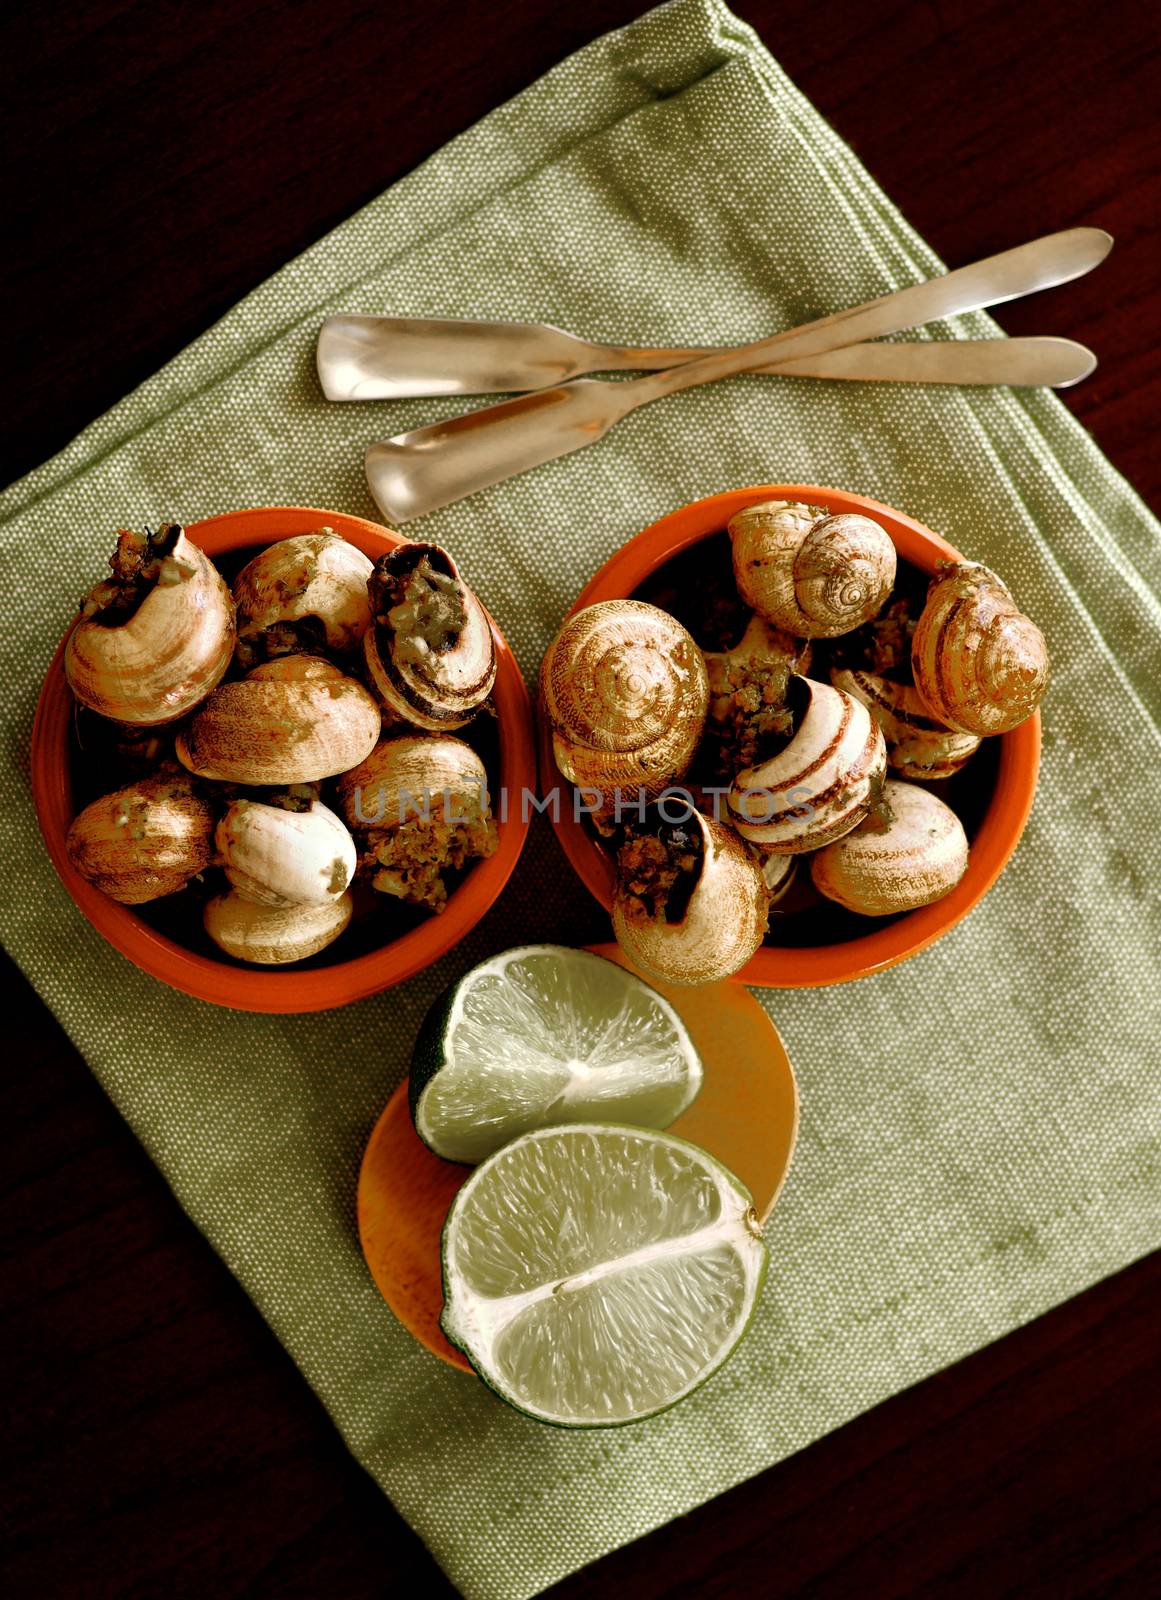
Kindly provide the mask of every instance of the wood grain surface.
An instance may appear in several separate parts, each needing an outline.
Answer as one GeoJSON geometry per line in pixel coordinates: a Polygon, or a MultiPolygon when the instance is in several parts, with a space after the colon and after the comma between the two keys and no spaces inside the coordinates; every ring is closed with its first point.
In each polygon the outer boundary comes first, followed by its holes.
{"type": "MultiPolygon", "coordinates": [[[[647,9],[633,0],[447,0],[374,6],[363,0],[22,0],[0,16],[0,54],[7,64],[0,195],[12,242],[3,255],[5,480],[36,466],[289,258],[571,50],[647,9]]],[[[186,1218],[59,1028],[15,969],[5,965],[6,1069],[0,1082],[3,1434],[0,1456],[0,1589],[18,1597],[362,1597],[453,1593],[415,1537],[357,1465],[256,1311],[186,1218]]],[[[1150,1596],[1161,1592],[1161,1520],[1157,1506],[1161,1266],[1154,1257],[891,1401],[747,1484],[562,1583],[559,1597],[838,1597],[1150,1596]]],[[[952,265],[1071,223],[1099,223],[1118,239],[1112,258],[1091,278],[1000,312],[1009,332],[1067,334],[1094,346],[1103,365],[1067,402],[1151,504],[1161,504],[1158,214],[1161,210],[1161,49],[1153,9],[1133,0],[857,2],[853,0],[738,0],[737,8],[919,229],[952,265]]]]}

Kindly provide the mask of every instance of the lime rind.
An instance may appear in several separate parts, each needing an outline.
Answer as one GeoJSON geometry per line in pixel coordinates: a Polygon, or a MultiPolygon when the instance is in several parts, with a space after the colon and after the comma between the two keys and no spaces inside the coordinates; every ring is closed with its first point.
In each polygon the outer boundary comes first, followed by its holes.
{"type": "Polygon", "coordinates": [[[442,1158],[475,1165],[512,1139],[540,1126],[600,1119],[648,1127],[666,1127],[686,1110],[701,1086],[702,1066],[695,1046],[673,1005],[642,979],[595,953],[548,945],[513,948],[478,965],[436,999],[425,1019],[414,1051],[409,1096],[412,1119],[420,1138],[442,1158]]]}
{"type": "MultiPolygon", "coordinates": [[[[718,1370],[743,1340],[765,1280],[767,1258],[748,1192],[732,1174],[702,1149],[668,1134],[626,1126],[591,1124],[536,1130],[496,1154],[474,1172],[453,1203],[443,1231],[444,1333],[465,1354],[478,1374],[507,1403],[539,1421],[569,1428],[616,1426],[653,1416],[684,1399],[718,1370]],[[668,1170],[670,1216],[629,1216],[630,1249],[600,1262],[600,1223],[595,1244],[587,1227],[559,1253],[565,1271],[537,1272],[549,1263],[553,1219],[523,1216],[513,1237],[515,1203],[529,1196],[519,1171],[536,1163],[535,1145],[544,1140],[558,1147],[545,1175],[555,1166],[574,1190],[560,1199],[566,1228],[577,1185],[587,1172],[598,1206],[615,1227],[626,1214],[616,1171],[601,1170],[600,1148],[615,1156],[618,1141],[648,1187],[658,1171],[668,1170]],[[464,1245],[510,1259],[503,1270],[519,1272],[532,1261],[529,1278],[515,1293],[488,1298],[473,1289],[468,1277],[480,1275],[464,1258],[464,1245]],[[603,1414],[550,1399],[542,1392],[546,1374],[606,1403],[603,1414]],[[716,1209],[681,1194],[690,1172],[707,1179],[718,1199],[716,1209]],[[625,1414],[610,1412],[606,1402],[620,1381],[634,1390],[625,1414]],[[488,1201],[499,1193],[507,1197],[504,1217],[488,1217],[488,1201]],[[465,1240],[465,1222],[475,1211],[473,1235],[465,1240]],[[697,1225],[684,1235],[678,1225],[683,1217],[697,1225]]],[[[495,1273],[495,1259],[484,1269],[483,1281],[495,1273]]]]}

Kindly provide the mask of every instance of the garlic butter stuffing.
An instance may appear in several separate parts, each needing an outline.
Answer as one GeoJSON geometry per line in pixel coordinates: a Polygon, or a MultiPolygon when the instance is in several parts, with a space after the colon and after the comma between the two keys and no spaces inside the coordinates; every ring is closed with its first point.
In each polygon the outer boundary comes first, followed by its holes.
{"type": "Polygon", "coordinates": [[[485,763],[463,732],[488,705],[497,667],[490,621],[448,554],[435,545],[403,544],[375,564],[327,527],[265,546],[238,574],[232,587],[176,523],[152,532],[120,531],[107,578],[87,594],[65,648],[65,675],[90,721],[79,724],[83,747],[98,747],[121,774],[121,786],[87,804],[71,825],[67,850],[77,872],[112,898],[134,906],[186,891],[202,900],[202,923],[210,939],[234,959],[265,965],[302,961],[394,901],[439,913],[461,873],[498,847],[485,763]]]}
{"type": "Polygon", "coordinates": [[[548,651],[541,672],[541,708],[552,730],[556,765],[576,787],[596,791],[587,807],[615,858],[613,918],[617,940],[641,970],[674,983],[706,982],[739,971],[765,939],[768,917],[878,917],[909,911],[949,894],[967,869],[968,839],[948,785],[988,735],[1009,730],[1034,712],[1048,683],[1045,641],[995,573],[974,563],[943,564],[923,594],[911,569],[898,574],[893,541],[873,519],[790,502],[765,502],[743,509],[728,523],[730,580],[717,591],[713,574],[684,555],[686,584],[658,574],[657,606],[640,599],[601,602],[571,616],[548,651]],[[679,798],[663,791],[679,787],[696,806],[682,818],[679,798]]]}

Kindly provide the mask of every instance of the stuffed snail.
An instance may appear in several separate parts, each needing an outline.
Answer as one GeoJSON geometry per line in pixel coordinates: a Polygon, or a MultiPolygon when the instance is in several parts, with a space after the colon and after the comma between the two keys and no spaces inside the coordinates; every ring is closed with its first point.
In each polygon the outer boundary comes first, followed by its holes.
{"type": "Polygon", "coordinates": [[[667,822],[658,807],[651,807],[640,824],[634,823],[618,852],[617,881],[612,910],[614,934],[621,948],[644,973],[675,984],[692,985],[724,979],[739,970],[759,948],[767,927],[769,894],[756,858],[730,829],[691,809],[684,821],[667,822]]]}
{"type": "Polygon", "coordinates": [[[813,653],[809,641],[795,639],[756,614],[750,620],[739,642],[728,651],[707,653],[705,657],[710,689],[707,735],[715,742],[715,767],[731,776],[740,768],[753,764],[763,740],[781,731],[786,721],[785,695],[792,673],[807,674],[813,653]]]}
{"type": "Polygon", "coordinates": [[[64,671],[77,701],[104,717],[135,726],[153,726],[173,721],[198,706],[222,679],[231,662],[235,640],[234,609],[229,590],[211,562],[177,524],[165,524],[155,532],[120,531],[110,565],[113,575],[90,590],[65,647],[64,671]]]}
{"type": "Polygon", "coordinates": [[[687,772],[704,729],[710,696],[705,660],[689,633],[669,613],[635,600],[612,600],[591,605],[568,619],[545,655],[540,674],[541,705],[551,728],[556,765],[568,780],[595,797],[595,817],[599,827],[615,815],[620,797],[631,805],[641,795],[652,800],[687,772]]]}
{"type": "Polygon", "coordinates": [[[456,730],[471,720],[487,700],[495,680],[497,661],[491,625],[483,605],[463,582],[448,552],[432,544],[410,543],[393,550],[375,565],[369,589],[372,620],[363,637],[367,677],[390,718],[433,732],[456,730]]]}
{"type": "Polygon", "coordinates": [[[765,852],[798,853],[817,849],[854,828],[867,815],[881,787],[886,772],[886,750],[883,733],[864,705],[839,689],[799,676],[792,676],[786,698],[792,728],[775,754],[738,773],[728,796],[730,819],[739,834],[765,852]]]}
{"type": "Polygon", "coordinates": [[[974,562],[951,565],[933,578],[912,641],[912,668],[916,687],[932,715],[957,731],[986,737],[1011,730],[1035,712],[1048,686],[1047,644],[1036,624],[1020,612],[1006,586],[990,568],[974,562]]]}
{"type": "Polygon", "coordinates": [[[244,567],[233,585],[237,624],[237,652],[239,664],[247,669],[275,655],[324,650],[344,656],[360,644],[371,618],[368,587],[374,564],[358,548],[325,527],[317,532],[289,537],[269,545],[244,567]]]}
{"type": "Polygon", "coordinates": [[[813,639],[840,636],[865,623],[878,612],[895,582],[896,552],[889,535],[873,519],[854,513],[832,514],[823,509],[793,502],[771,501],[751,506],[736,514],[728,523],[735,580],[742,599],[761,616],[793,636],[813,639]]]}
{"type": "Polygon", "coordinates": [[[380,711],[366,689],[331,663],[315,656],[293,655],[276,658],[252,670],[245,678],[220,685],[179,734],[175,748],[181,764],[200,777],[249,785],[278,786],[313,782],[342,773],[360,762],[372,751],[380,731],[380,711]]]}
{"type": "Polygon", "coordinates": [[[905,778],[932,781],[944,779],[958,771],[980,746],[980,736],[951,729],[934,718],[915,686],[860,669],[834,668],[831,673],[831,684],[863,703],[884,732],[890,768],[905,778]]]}
{"type": "Polygon", "coordinates": [[[879,916],[912,910],[942,898],[959,882],[967,868],[969,848],[963,826],[954,812],[929,790],[893,779],[885,784],[880,810],[843,838],[819,851],[810,862],[813,883],[823,895],[862,915],[879,916]]]}
{"type": "Polygon", "coordinates": [[[485,767],[477,753],[462,740],[449,735],[416,734],[384,739],[362,763],[343,775],[338,784],[339,800],[347,823],[361,843],[363,865],[375,890],[440,912],[448,900],[449,876],[473,860],[493,855],[499,839],[491,811],[485,767]]]}

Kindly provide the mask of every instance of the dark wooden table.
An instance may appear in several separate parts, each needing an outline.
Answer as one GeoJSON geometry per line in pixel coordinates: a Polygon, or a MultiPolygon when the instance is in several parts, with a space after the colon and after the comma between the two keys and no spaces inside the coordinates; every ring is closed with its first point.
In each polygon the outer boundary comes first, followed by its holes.
{"type": "MultiPolygon", "coordinates": [[[[23,0],[0,18],[0,50],[5,60],[3,214],[16,225],[3,259],[5,480],[37,465],[294,254],[571,50],[646,9],[636,0],[446,0],[378,7],[359,0],[23,0]]],[[[256,1311],[189,1223],[50,1016],[12,967],[6,969],[7,1067],[0,1087],[3,1435],[1,1588],[15,1596],[361,1597],[452,1592],[417,1540],[358,1467],[256,1311]]],[[[650,1596],[1142,1596],[1161,1593],[1161,1517],[1156,1516],[1161,1265],[1145,1262],[863,1417],[771,1471],[559,1586],[561,1597],[650,1596]]],[[[955,264],[1074,222],[1101,223],[1117,237],[1116,252],[1095,277],[1002,313],[1009,331],[1070,334],[1096,347],[1103,366],[1068,402],[1147,500],[1161,502],[1158,215],[1161,205],[1161,52],[1150,9],[1138,0],[868,4],[855,0],[742,0],[738,8],[944,258],[955,264]]]]}

